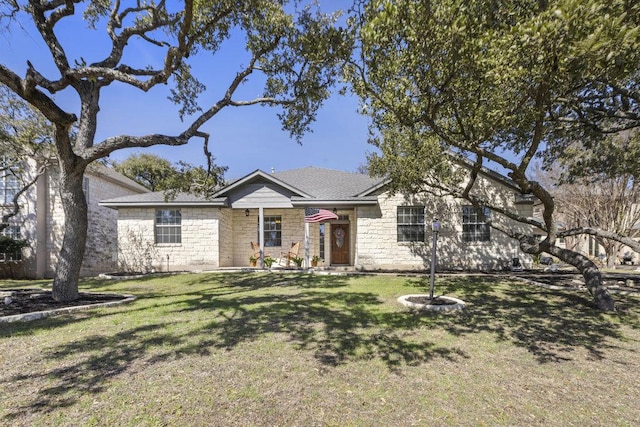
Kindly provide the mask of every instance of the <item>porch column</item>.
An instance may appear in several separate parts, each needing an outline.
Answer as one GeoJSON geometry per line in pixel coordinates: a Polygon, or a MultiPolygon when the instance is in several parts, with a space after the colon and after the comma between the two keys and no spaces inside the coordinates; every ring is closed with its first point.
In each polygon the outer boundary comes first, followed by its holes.
{"type": "Polygon", "coordinates": [[[309,223],[305,221],[305,268],[309,269],[310,265],[310,238],[309,223]]]}
{"type": "Polygon", "coordinates": [[[260,258],[260,267],[264,269],[264,211],[263,207],[259,207],[259,236],[260,258]]]}

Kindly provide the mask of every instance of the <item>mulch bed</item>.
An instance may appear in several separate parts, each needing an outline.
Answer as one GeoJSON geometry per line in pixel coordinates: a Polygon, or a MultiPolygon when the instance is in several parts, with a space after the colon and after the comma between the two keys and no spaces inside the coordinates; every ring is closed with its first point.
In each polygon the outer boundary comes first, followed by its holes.
{"type": "Polygon", "coordinates": [[[31,289],[10,289],[0,291],[0,317],[42,311],[53,310],[63,308],[104,303],[114,301],[124,300],[127,297],[123,295],[91,293],[80,293],[79,299],[69,302],[60,302],[53,300],[51,290],[31,289]]]}
{"type": "Polygon", "coordinates": [[[443,298],[435,297],[432,299],[429,298],[429,296],[413,296],[405,299],[412,303],[418,304],[429,305],[441,306],[448,305],[454,305],[458,303],[454,300],[443,298]]]}

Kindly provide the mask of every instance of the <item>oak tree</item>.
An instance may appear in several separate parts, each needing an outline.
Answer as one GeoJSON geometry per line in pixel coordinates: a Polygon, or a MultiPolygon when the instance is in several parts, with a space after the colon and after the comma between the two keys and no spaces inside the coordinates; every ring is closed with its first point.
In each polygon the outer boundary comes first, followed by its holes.
{"type": "Polygon", "coordinates": [[[119,149],[135,147],[148,147],[160,144],[180,146],[197,137],[203,141],[204,149],[208,154],[209,134],[203,131],[203,125],[226,108],[259,105],[280,107],[279,117],[284,128],[297,138],[308,130],[320,105],[327,98],[348,50],[344,31],[336,27],[336,15],[322,13],[315,4],[305,7],[298,1],[248,0],[186,0],[178,2],[157,1],[47,0],[0,0],[0,23],[5,31],[24,31],[26,21],[35,27],[33,37],[41,37],[55,70],[39,69],[30,60],[25,74],[11,68],[0,58],[0,82],[44,115],[54,128],[54,145],[58,163],[60,195],[65,211],[64,235],[53,282],[53,297],[57,300],[72,300],[78,297],[78,280],[87,232],[87,207],[82,188],[83,175],[88,165],[119,149]],[[171,86],[170,98],[178,105],[183,128],[174,134],[129,135],[112,128],[113,135],[103,139],[96,138],[102,96],[106,90],[126,86],[137,91],[137,97],[165,83],[171,86]],[[86,31],[98,31],[110,46],[106,52],[82,41],[85,34],[78,30],[72,39],[60,37],[62,27],[80,17],[86,21],[86,31]],[[232,68],[233,73],[220,93],[211,93],[202,82],[202,76],[232,68]],[[235,64],[216,60],[224,46],[239,46],[240,60],[235,64]],[[255,77],[263,89],[250,98],[241,98],[239,88],[255,77]],[[60,103],[54,95],[69,92],[76,96],[77,102],[73,107],[60,103]],[[162,60],[145,62],[139,51],[151,52],[162,60]],[[227,44],[232,38],[237,44],[227,44]]]}
{"type": "MultiPolygon", "coordinates": [[[[600,145],[606,135],[638,127],[640,114],[640,4],[624,0],[471,1],[467,0],[373,0],[357,3],[351,20],[358,42],[349,73],[355,92],[362,98],[363,112],[372,118],[372,142],[380,151],[371,160],[372,171],[391,177],[398,190],[413,191],[417,189],[451,194],[543,231],[544,239],[490,224],[520,242],[520,249],[529,254],[549,253],[576,267],[583,275],[588,289],[599,309],[614,310],[614,302],[603,283],[600,271],[586,255],[556,245],[559,234],[555,199],[550,191],[531,177],[531,164],[537,157],[549,164],[569,154],[568,149],[577,141],[589,148],[600,145]],[[525,196],[533,196],[543,205],[542,219],[526,217],[482,198],[475,189],[478,172],[485,166],[504,170],[525,196]],[[451,167],[450,153],[472,161],[463,180],[459,179],[460,168],[451,167]]],[[[591,227],[583,227],[573,233],[586,233],[618,241],[640,252],[640,245],[629,237],[591,227]]]]}

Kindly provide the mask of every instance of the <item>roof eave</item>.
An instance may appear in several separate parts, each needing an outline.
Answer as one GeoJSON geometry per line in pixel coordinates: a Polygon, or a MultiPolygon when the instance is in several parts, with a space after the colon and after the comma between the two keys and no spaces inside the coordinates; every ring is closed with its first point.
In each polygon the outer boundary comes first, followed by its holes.
{"type": "Polygon", "coordinates": [[[387,178],[377,183],[373,186],[364,191],[363,192],[356,195],[358,197],[363,197],[368,196],[373,192],[378,190],[386,185],[391,182],[391,179],[387,178]]]}
{"type": "Polygon", "coordinates": [[[291,202],[294,207],[316,207],[320,208],[329,207],[336,207],[369,206],[378,204],[377,198],[373,197],[364,198],[363,196],[358,198],[342,199],[307,199],[291,198],[291,202]]]}
{"type": "Polygon", "coordinates": [[[227,198],[219,198],[210,200],[202,201],[142,201],[124,202],[112,201],[114,202],[107,201],[99,202],[100,206],[116,209],[120,208],[139,207],[228,207],[227,198]]]}

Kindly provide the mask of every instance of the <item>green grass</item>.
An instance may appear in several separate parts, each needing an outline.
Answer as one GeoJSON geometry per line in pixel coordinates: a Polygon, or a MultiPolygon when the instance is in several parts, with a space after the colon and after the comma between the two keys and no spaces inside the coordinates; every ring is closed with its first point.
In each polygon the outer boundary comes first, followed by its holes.
{"type": "Polygon", "coordinates": [[[200,425],[634,425],[640,417],[639,383],[640,299],[630,296],[616,296],[624,312],[604,313],[595,310],[588,295],[575,292],[553,291],[485,276],[439,277],[435,292],[463,298],[469,307],[459,314],[411,314],[397,304],[397,296],[428,290],[428,277],[402,276],[330,276],[289,274],[218,273],[181,275],[116,282],[91,280],[81,284],[84,291],[132,293],[139,297],[133,304],[73,313],[28,323],[0,324],[0,425],[121,425],[125,426],[200,425]]]}

